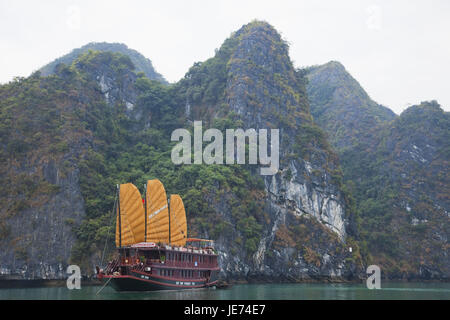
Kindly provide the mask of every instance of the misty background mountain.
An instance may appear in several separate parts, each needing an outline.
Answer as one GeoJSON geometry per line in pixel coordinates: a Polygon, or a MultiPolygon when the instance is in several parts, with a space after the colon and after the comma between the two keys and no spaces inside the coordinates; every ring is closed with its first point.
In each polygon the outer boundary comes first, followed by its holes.
{"type": "Polygon", "coordinates": [[[179,193],[186,204],[189,236],[215,239],[222,277],[230,279],[289,281],[357,279],[365,276],[365,266],[379,264],[384,277],[399,279],[447,279],[450,273],[448,251],[450,196],[449,184],[450,119],[436,101],[423,102],[406,110],[399,117],[389,109],[374,102],[339,62],[299,69],[294,68],[288,53],[288,45],[273,27],[262,21],[253,21],[232,34],[209,60],[194,64],[180,81],[169,85],[153,67],[150,60],[122,44],[91,43],[55,60],[27,78],[19,78],[0,87],[0,174],[2,178],[0,220],[0,272],[28,278],[64,278],[68,263],[80,264],[85,275],[92,275],[96,264],[101,264],[105,240],[108,244],[107,257],[113,254],[114,219],[112,209],[116,184],[130,182],[142,190],[145,180],[157,178],[163,182],[168,194],[179,193]],[[256,165],[199,165],[175,166],[170,159],[172,130],[183,127],[192,130],[192,120],[202,120],[205,128],[280,128],[280,171],[274,176],[260,176],[256,165]]]}

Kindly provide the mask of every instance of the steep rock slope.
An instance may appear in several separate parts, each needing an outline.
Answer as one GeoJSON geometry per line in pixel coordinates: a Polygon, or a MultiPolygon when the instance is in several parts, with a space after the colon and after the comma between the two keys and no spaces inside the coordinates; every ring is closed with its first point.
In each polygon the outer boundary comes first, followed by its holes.
{"type": "Polygon", "coordinates": [[[385,276],[396,278],[445,278],[449,277],[448,242],[449,223],[448,218],[449,207],[448,198],[450,183],[448,172],[449,125],[448,120],[448,113],[443,111],[436,102],[424,102],[417,106],[410,107],[399,116],[372,101],[356,81],[348,74],[339,62],[331,62],[324,65],[306,69],[308,79],[307,90],[314,119],[328,134],[333,146],[340,156],[343,169],[345,185],[350,189],[355,198],[356,209],[360,218],[360,243],[369,263],[379,264],[385,276]]]}
{"type": "Polygon", "coordinates": [[[339,150],[351,146],[369,132],[382,123],[393,120],[396,116],[391,110],[374,102],[354,78],[347,72],[342,64],[336,61],[332,61],[324,65],[311,67],[307,69],[307,74],[308,82],[307,89],[308,95],[311,105],[311,112],[316,123],[327,132],[330,142],[339,150]]]}
{"type": "Polygon", "coordinates": [[[450,188],[449,166],[450,114],[443,111],[436,102],[424,102],[419,105],[408,108],[394,121],[383,126],[372,139],[370,143],[361,143],[342,153],[342,160],[346,179],[353,189],[360,210],[362,238],[374,262],[383,266],[387,275],[398,278],[446,278],[450,275],[448,251],[448,241],[450,226],[449,214],[450,210],[449,196],[450,188]]]}
{"type": "MultiPolygon", "coordinates": [[[[100,138],[102,143],[107,143],[103,137],[111,133],[104,119],[109,120],[108,115],[115,112],[126,114],[135,91],[130,90],[130,80],[134,83],[137,77],[133,70],[134,66],[128,57],[108,52],[83,54],[72,66],[58,65],[53,76],[43,77],[38,72],[26,79],[18,79],[0,88],[1,132],[1,159],[0,174],[4,183],[1,191],[2,207],[0,213],[0,270],[6,274],[18,274],[25,278],[66,278],[66,267],[69,262],[80,262],[79,229],[92,213],[92,204],[86,194],[89,190],[86,185],[93,182],[87,180],[90,173],[83,164],[94,156],[100,138]]],[[[99,188],[109,188],[112,194],[113,185],[99,186],[99,188]]],[[[84,269],[86,273],[91,271],[92,265],[84,269]]]]}
{"type": "MultiPolygon", "coordinates": [[[[225,270],[237,270],[243,274],[249,269],[254,277],[270,275],[295,279],[318,276],[340,276],[356,265],[352,263],[345,264],[344,260],[361,263],[359,253],[350,254],[344,242],[353,217],[346,209],[346,200],[340,184],[341,174],[337,158],[329,146],[322,131],[313,124],[306,96],[304,73],[294,69],[288,55],[288,46],[273,28],[265,22],[255,21],[243,27],[224,42],[214,58],[195,65],[178,85],[186,97],[185,109],[189,119],[207,119],[213,127],[221,124],[225,119],[241,128],[280,128],[280,171],[274,176],[264,176],[264,210],[267,214],[266,222],[262,224],[261,235],[257,248],[251,259],[238,259],[230,250],[230,238],[222,238],[218,241],[225,270]],[[243,261],[244,268],[235,266],[243,261]]],[[[223,213],[225,220],[235,223],[227,214],[223,213]]]]}

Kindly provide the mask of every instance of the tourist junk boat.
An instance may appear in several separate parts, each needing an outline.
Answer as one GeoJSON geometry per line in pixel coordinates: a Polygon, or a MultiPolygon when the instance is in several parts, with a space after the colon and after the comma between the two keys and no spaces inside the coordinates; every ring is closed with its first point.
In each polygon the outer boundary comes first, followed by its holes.
{"type": "Polygon", "coordinates": [[[132,183],[118,185],[118,196],[116,202],[116,245],[118,252],[118,257],[108,263],[104,270],[96,266],[98,279],[111,284],[117,291],[138,291],[171,290],[205,288],[216,285],[219,271],[217,256],[210,240],[187,238],[187,226],[185,209],[181,197],[177,195],[171,195],[168,202],[163,184],[158,180],[148,180],[143,200],[139,191],[132,183]]]}

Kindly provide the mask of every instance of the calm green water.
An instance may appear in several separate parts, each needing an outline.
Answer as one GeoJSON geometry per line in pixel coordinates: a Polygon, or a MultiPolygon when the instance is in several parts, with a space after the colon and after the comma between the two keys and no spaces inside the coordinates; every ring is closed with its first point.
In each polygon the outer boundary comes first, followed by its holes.
{"type": "Polygon", "coordinates": [[[450,283],[382,283],[382,289],[376,290],[369,290],[362,284],[270,284],[236,285],[228,289],[218,290],[210,289],[182,291],[166,291],[143,293],[119,293],[107,285],[97,296],[100,286],[86,286],[78,290],[69,290],[65,287],[49,288],[5,289],[0,289],[0,300],[11,299],[105,299],[113,300],[122,299],[151,299],[155,300],[162,299],[191,299],[198,300],[216,299],[251,300],[266,299],[270,300],[281,299],[285,300],[334,299],[422,299],[441,299],[450,300],[450,283]]]}

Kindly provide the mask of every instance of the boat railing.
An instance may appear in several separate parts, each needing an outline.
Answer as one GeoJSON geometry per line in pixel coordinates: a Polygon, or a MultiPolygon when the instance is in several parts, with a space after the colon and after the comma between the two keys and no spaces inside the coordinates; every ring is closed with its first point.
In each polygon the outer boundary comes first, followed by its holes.
{"type": "Polygon", "coordinates": [[[143,272],[145,267],[143,263],[141,264],[135,265],[131,268],[136,271],[140,271],[143,272]]]}
{"type": "Polygon", "coordinates": [[[134,257],[130,256],[128,257],[122,257],[121,260],[121,264],[124,265],[133,265],[140,264],[141,261],[140,260],[138,257],[134,257]]]}
{"type": "Polygon", "coordinates": [[[109,263],[108,264],[105,270],[105,273],[108,274],[113,273],[116,268],[119,264],[119,259],[116,259],[114,260],[109,263]]]}
{"type": "Polygon", "coordinates": [[[192,261],[194,262],[186,261],[179,261],[167,260],[163,263],[159,263],[163,265],[170,267],[189,268],[212,268],[217,267],[217,263],[203,262],[198,262],[192,261]]]}

